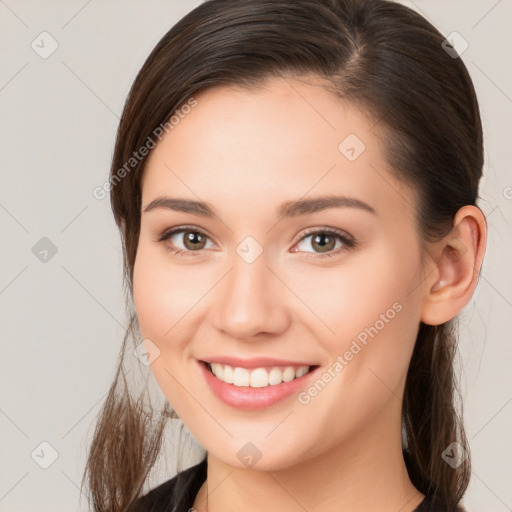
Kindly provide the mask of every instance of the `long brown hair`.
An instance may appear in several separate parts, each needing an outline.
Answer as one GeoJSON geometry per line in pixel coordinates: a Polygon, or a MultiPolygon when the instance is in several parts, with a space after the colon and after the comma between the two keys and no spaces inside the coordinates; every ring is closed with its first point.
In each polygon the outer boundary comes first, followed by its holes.
{"type": "MultiPolygon", "coordinates": [[[[444,36],[419,14],[401,4],[384,0],[208,0],[187,14],[162,37],[141,68],[130,90],[118,129],[110,176],[110,200],[123,245],[125,289],[130,319],[113,382],[99,416],[82,482],[87,481],[95,512],[125,512],[141,493],[161,448],[165,425],[173,412],[168,403],[149,408],[146,386],[134,391],[125,367],[139,339],[132,300],[132,278],[140,227],[141,201],[141,178],[147,158],[125,167],[132,157],[180,107],[204,89],[218,85],[256,86],[269,77],[314,75],[323,78],[331,92],[364,110],[375,120],[375,128],[382,140],[388,163],[398,178],[412,185],[418,193],[417,222],[425,241],[449,233],[456,211],[464,205],[475,205],[483,163],[482,130],[479,109],[473,85],[461,58],[443,49],[444,36]]],[[[453,321],[436,327],[421,323],[407,377],[402,410],[404,455],[412,482],[423,494],[431,496],[447,511],[455,511],[470,481],[470,458],[454,469],[440,455],[454,441],[469,453],[461,417],[453,365],[456,343],[453,321]]]]}

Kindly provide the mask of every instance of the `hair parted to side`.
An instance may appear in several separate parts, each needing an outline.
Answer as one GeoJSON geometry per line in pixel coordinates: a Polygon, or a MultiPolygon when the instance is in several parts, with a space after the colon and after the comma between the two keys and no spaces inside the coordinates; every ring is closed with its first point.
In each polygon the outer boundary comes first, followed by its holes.
{"type": "MultiPolygon", "coordinates": [[[[401,4],[384,0],[207,0],[184,17],[165,34],[148,57],[133,83],[119,124],[111,168],[111,178],[158,127],[167,121],[180,106],[204,89],[218,85],[257,86],[270,77],[319,76],[331,92],[362,109],[376,121],[376,129],[383,142],[387,163],[397,177],[412,186],[419,196],[417,208],[418,228],[427,241],[450,232],[456,211],[464,205],[476,205],[483,162],[482,126],[474,87],[462,59],[449,56],[441,46],[444,36],[419,14],[401,4]]],[[[99,416],[82,483],[88,483],[91,504],[96,512],[126,512],[140,494],[161,447],[164,428],[172,411],[167,403],[158,410],[145,405],[145,388],[133,392],[127,382],[125,365],[138,342],[135,315],[131,301],[133,271],[140,229],[141,181],[146,159],[141,160],[123,179],[111,185],[111,205],[123,244],[125,287],[130,324],[123,342],[114,381],[99,416]]],[[[456,343],[452,321],[435,327],[421,323],[407,377],[402,412],[406,462],[412,482],[423,494],[431,496],[448,512],[456,510],[470,480],[470,458],[453,470],[440,455],[454,440],[469,452],[460,414],[453,365],[456,343]]]]}

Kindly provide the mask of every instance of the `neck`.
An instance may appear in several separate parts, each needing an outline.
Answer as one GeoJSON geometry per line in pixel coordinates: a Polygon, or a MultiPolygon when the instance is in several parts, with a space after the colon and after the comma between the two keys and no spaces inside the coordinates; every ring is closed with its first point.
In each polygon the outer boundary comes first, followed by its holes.
{"type": "Polygon", "coordinates": [[[351,511],[408,512],[413,511],[424,497],[411,483],[403,459],[401,440],[401,423],[382,417],[363,430],[359,431],[344,442],[324,453],[298,462],[291,466],[269,471],[259,471],[255,469],[241,469],[227,465],[213,455],[208,453],[207,468],[207,479],[196,497],[194,508],[197,512],[233,512],[241,510],[245,512],[273,511],[302,512],[337,512],[341,510],[351,511]]]}

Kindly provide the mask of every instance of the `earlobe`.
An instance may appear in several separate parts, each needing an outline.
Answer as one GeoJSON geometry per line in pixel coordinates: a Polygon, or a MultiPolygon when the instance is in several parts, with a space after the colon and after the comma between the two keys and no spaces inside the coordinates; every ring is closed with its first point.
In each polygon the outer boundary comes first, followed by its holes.
{"type": "Polygon", "coordinates": [[[454,228],[447,236],[433,245],[433,257],[437,272],[432,272],[434,282],[427,280],[421,318],[422,322],[429,325],[439,325],[452,319],[461,311],[471,298],[476,287],[485,249],[486,237],[486,222],[485,217],[479,208],[469,205],[460,208],[454,219],[454,228]]]}

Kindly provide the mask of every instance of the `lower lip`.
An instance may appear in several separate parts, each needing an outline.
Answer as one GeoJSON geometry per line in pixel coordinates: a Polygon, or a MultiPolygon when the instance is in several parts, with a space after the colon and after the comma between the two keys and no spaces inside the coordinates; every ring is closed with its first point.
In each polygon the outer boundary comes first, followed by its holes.
{"type": "Polygon", "coordinates": [[[204,362],[198,361],[202,372],[206,381],[216,396],[228,405],[241,409],[250,410],[256,410],[268,407],[282,400],[299,391],[304,385],[317,371],[321,367],[318,367],[306,374],[289,382],[283,382],[277,385],[271,385],[260,388],[241,386],[226,383],[220,380],[212,373],[204,362]]]}

